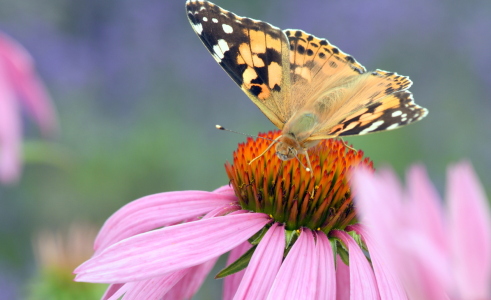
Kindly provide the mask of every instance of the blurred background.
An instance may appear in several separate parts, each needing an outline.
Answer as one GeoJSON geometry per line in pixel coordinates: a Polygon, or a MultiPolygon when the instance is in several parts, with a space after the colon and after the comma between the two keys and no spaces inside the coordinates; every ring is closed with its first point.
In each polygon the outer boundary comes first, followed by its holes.
{"type": "MultiPolygon", "coordinates": [[[[215,124],[250,134],[267,131],[275,128],[216,63],[188,24],[183,0],[97,0],[75,1],[0,0],[0,29],[23,45],[34,58],[37,70],[47,87],[59,114],[61,133],[57,139],[43,140],[36,127],[27,117],[24,122],[25,162],[22,177],[17,184],[0,187],[0,299],[23,299],[39,272],[39,261],[35,259],[32,242],[38,231],[68,228],[73,221],[87,222],[99,227],[111,214],[126,203],[149,194],[177,190],[211,190],[228,183],[223,166],[244,136],[218,131],[214,128],[215,124]]],[[[470,159],[490,195],[491,159],[489,153],[491,130],[491,2],[487,0],[456,1],[426,0],[403,1],[381,0],[364,1],[216,0],[216,4],[239,15],[266,21],[283,29],[298,28],[328,40],[354,57],[369,70],[382,69],[409,76],[414,83],[411,90],[417,103],[429,109],[429,116],[422,121],[400,130],[347,139],[357,149],[361,149],[374,161],[375,167],[392,166],[402,177],[409,164],[425,163],[432,179],[444,194],[446,166],[464,158],[470,159]]],[[[194,299],[217,299],[220,282],[210,279],[194,299]]]]}

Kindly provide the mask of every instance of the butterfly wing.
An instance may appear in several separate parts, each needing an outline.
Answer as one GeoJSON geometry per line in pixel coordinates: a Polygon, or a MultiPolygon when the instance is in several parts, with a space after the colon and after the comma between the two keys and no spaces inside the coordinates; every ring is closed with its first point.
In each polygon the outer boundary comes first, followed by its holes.
{"type": "Polygon", "coordinates": [[[301,30],[288,29],[284,31],[290,43],[290,72],[292,87],[292,110],[297,111],[302,111],[326,90],[333,89],[343,84],[347,79],[356,77],[366,72],[365,68],[360,64],[351,56],[343,52],[326,40],[318,38],[301,30]]]}
{"type": "Polygon", "coordinates": [[[312,133],[309,140],[329,138],[340,136],[361,135],[374,132],[394,129],[422,119],[427,115],[428,111],[414,103],[411,93],[407,89],[412,83],[408,78],[394,73],[378,70],[371,73],[365,73],[334,89],[327,90],[311,102],[310,109],[316,111],[322,121],[312,133]],[[327,110],[326,103],[335,103],[327,110]]]}
{"type": "Polygon", "coordinates": [[[312,135],[311,139],[322,139],[328,137],[340,136],[361,135],[373,132],[396,129],[397,128],[422,119],[427,115],[428,111],[414,103],[411,92],[402,90],[392,93],[350,114],[333,126],[330,125],[326,126],[326,131],[320,131],[312,135]]]}
{"type": "Polygon", "coordinates": [[[427,110],[415,104],[410,92],[406,91],[412,84],[409,78],[393,73],[379,70],[370,73],[351,56],[343,52],[326,40],[318,38],[300,30],[284,30],[290,42],[290,55],[293,108],[295,113],[289,122],[285,125],[286,129],[295,128],[296,124],[289,124],[296,122],[304,115],[315,116],[315,123],[309,131],[305,140],[313,140],[352,135],[360,135],[372,132],[393,129],[421,119],[427,114],[427,110]]]}
{"type": "Polygon", "coordinates": [[[238,16],[207,1],[188,1],[186,3],[187,14],[191,25],[213,57],[259,108],[278,128],[282,129],[291,114],[284,103],[289,101],[291,93],[289,57],[289,43],[284,33],[278,28],[264,22],[238,16]]]}

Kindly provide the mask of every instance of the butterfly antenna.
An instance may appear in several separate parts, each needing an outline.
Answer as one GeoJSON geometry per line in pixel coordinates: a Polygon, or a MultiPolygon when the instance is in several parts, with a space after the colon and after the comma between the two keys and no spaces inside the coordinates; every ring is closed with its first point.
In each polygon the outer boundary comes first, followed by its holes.
{"type": "Polygon", "coordinates": [[[259,136],[252,135],[239,132],[224,128],[223,126],[219,125],[215,125],[216,129],[223,130],[223,131],[227,131],[238,134],[244,135],[249,137],[258,138],[264,139],[270,141],[274,141],[274,140],[267,138],[259,136]]]}
{"type": "Polygon", "coordinates": [[[280,136],[279,136],[274,140],[272,142],[266,149],[265,151],[264,151],[258,156],[251,160],[248,164],[250,165],[256,160],[264,155],[282,136],[281,134],[280,136]]]}

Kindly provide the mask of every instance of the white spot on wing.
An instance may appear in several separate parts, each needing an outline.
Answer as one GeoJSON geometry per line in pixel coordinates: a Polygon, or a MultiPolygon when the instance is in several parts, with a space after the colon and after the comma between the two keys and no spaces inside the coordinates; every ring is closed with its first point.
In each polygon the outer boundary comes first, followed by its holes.
{"type": "Polygon", "coordinates": [[[193,24],[193,27],[195,31],[199,34],[201,34],[203,30],[202,24],[200,23],[198,24],[193,24]]]}
{"type": "Polygon", "coordinates": [[[396,117],[402,115],[402,113],[399,109],[398,111],[394,111],[392,114],[392,117],[396,117]]]}
{"type": "Polygon", "coordinates": [[[233,28],[230,25],[226,24],[222,24],[222,27],[225,33],[229,34],[233,32],[233,28]]]}
{"type": "Polygon", "coordinates": [[[206,10],[207,9],[203,6],[201,6],[200,9],[200,11],[206,10]]]}
{"type": "Polygon", "coordinates": [[[382,120],[375,122],[371,124],[371,126],[363,130],[359,133],[361,135],[369,133],[375,130],[385,122],[382,120]]]}
{"type": "Polygon", "coordinates": [[[394,123],[396,124],[393,124],[386,128],[386,130],[389,130],[394,129],[400,126],[398,125],[400,124],[394,123]]]}
{"type": "Polygon", "coordinates": [[[227,42],[223,39],[219,39],[221,40],[218,40],[216,45],[213,46],[213,50],[215,59],[219,62],[224,58],[224,53],[228,51],[229,49],[227,42]]]}
{"type": "Polygon", "coordinates": [[[217,41],[218,43],[218,45],[223,53],[227,52],[229,49],[227,42],[223,39],[221,39],[217,41]]]}
{"type": "Polygon", "coordinates": [[[216,18],[212,18],[212,22],[214,23],[218,23],[218,20],[216,18]]]}
{"type": "Polygon", "coordinates": [[[207,17],[203,17],[202,19],[205,23],[206,21],[207,23],[208,19],[207,17]]]}
{"type": "Polygon", "coordinates": [[[218,61],[222,61],[220,60],[223,59],[224,55],[219,46],[220,45],[214,45],[213,47],[213,51],[214,53],[219,59],[214,58],[218,61]]]}

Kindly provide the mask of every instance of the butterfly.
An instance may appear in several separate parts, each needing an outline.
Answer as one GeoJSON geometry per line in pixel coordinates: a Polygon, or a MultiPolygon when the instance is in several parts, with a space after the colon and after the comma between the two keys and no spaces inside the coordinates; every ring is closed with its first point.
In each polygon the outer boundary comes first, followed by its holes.
{"type": "Polygon", "coordinates": [[[343,52],[325,39],[318,38],[301,30],[288,29],[282,30],[266,22],[238,16],[208,1],[193,1],[187,0],[186,5],[187,16],[192,27],[208,50],[219,64],[268,118],[275,125],[282,131],[280,136],[273,141],[277,155],[281,160],[298,159],[298,154],[304,154],[311,169],[307,151],[321,140],[338,137],[357,135],[392,129],[420,120],[426,116],[429,111],[414,103],[411,93],[407,89],[413,84],[409,78],[396,73],[379,70],[369,72],[351,56],[343,52]]]}

